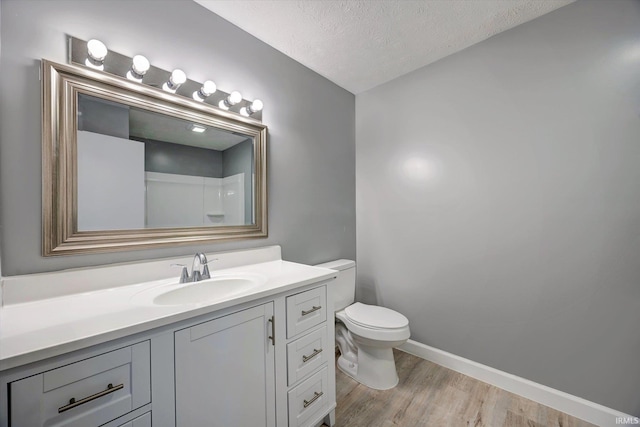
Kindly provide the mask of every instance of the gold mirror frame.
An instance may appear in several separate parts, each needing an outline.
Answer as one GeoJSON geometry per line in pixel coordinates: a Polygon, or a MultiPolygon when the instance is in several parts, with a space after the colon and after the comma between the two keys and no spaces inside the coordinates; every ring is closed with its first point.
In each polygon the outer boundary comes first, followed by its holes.
{"type": "Polygon", "coordinates": [[[43,103],[42,130],[43,156],[42,160],[43,194],[43,256],[81,254],[141,249],[177,245],[183,245],[232,240],[267,237],[267,203],[266,158],[267,127],[257,120],[219,109],[211,105],[168,93],[156,88],[136,83],[120,77],[74,65],[63,65],[42,59],[43,103]],[[79,93],[90,95],[159,113],[250,136],[254,139],[255,184],[253,198],[255,224],[237,226],[158,228],[127,230],[77,231],[77,101],[79,93]]]}

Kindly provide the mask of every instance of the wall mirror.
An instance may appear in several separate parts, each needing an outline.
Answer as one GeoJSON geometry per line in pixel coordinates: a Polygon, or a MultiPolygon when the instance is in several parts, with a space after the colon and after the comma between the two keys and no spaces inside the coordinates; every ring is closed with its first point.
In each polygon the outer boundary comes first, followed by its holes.
{"type": "Polygon", "coordinates": [[[63,65],[43,60],[43,252],[44,256],[139,249],[166,245],[191,244],[228,239],[267,237],[266,165],[266,127],[261,122],[115,76],[74,65],[63,65]]]}

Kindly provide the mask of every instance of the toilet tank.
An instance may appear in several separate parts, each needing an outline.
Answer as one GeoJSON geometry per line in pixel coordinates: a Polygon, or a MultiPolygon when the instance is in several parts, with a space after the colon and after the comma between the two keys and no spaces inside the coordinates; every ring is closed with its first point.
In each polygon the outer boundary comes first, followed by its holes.
{"type": "Polygon", "coordinates": [[[352,304],[355,298],[355,292],[356,274],[355,261],[344,259],[337,260],[316,265],[316,267],[326,268],[340,271],[339,272],[339,276],[332,282],[332,291],[334,298],[334,308],[336,312],[341,310],[352,304]]]}

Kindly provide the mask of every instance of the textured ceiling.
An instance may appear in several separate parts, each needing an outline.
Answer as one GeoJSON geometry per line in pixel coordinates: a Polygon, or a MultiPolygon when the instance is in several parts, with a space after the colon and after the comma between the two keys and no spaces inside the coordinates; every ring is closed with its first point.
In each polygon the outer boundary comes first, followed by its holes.
{"type": "Polygon", "coordinates": [[[544,14],[570,3],[575,0],[352,0],[343,1],[323,0],[194,0],[200,4],[280,51],[342,87],[356,94],[393,79],[544,14]]]}

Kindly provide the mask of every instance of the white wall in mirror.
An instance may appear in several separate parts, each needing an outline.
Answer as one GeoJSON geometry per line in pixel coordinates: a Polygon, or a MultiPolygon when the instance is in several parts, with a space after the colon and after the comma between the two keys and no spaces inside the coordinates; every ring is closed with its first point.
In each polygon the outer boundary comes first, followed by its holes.
{"type": "Polygon", "coordinates": [[[78,177],[78,230],[84,231],[101,230],[136,229],[145,228],[145,206],[144,143],[88,131],[78,131],[77,139],[78,177]]]}

